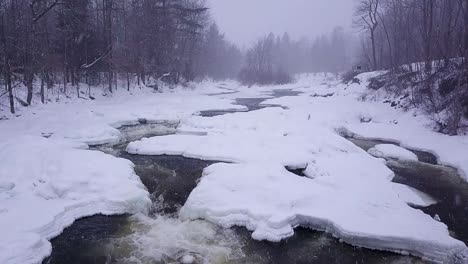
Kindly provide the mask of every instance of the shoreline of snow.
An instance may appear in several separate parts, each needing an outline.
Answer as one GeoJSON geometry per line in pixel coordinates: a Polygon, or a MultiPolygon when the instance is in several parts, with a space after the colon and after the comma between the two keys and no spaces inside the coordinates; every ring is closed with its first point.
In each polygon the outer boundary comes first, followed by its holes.
{"type": "Polygon", "coordinates": [[[29,241],[8,241],[8,245],[1,250],[12,252],[21,250],[24,253],[15,255],[10,258],[4,254],[0,259],[1,263],[40,263],[52,253],[52,246],[50,241],[61,234],[64,230],[74,224],[76,220],[97,215],[113,216],[129,214],[144,213],[139,211],[130,211],[124,207],[116,205],[112,206],[105,202],[96,204],[96,203],[80,206],[66,211],[59,216],[55,216],[53,222],[38,230],[38,236],[32,235],[28,240],[32,239],[37,242],[31,244],[31,248],[27,246],[29,241]]]}
{"type": "Polygon", "coordinates": [[[466,150],[464,153],[465,147],[459,147],[461,142],[455,141],[447,143],[455,147],[445,147],[447,144],[443,144],[443,147],[438,146],[429,142],[438,142],[445,137],[450,137],[445,135],[439,134],[434,135],[433,141],[416,142],[414,138],[406,139],[390,132],[385,134],[385,136],[376,136],[376,132],[372,132],[372,130],[354,127],[352,128],[346,127],[346,136],[358,139],[366,140],[387,141],[393,142],[403,148],[427,152],[434,155],[437,159],[437,164],[440,165],[456,169],[460,178],[466,182],[468,182],[468,143],[462,145],[466,146],[466,150]],[[455,159],[452,151],[461,152],[457,155],[461,159],[455,159]]]}
{"type": "Polygon", "coordinates": [[[138,176],[133,171],[133,164],[127,160],[115,158],[100,152],[87,150],[85,145],[64,141],[31,136],[18,136],[13,142],[5,141],[0,143],[0,159],[4,162],[0,169],[2,187],[7,187],[0,190],[0,231],[3,235],[0,239],[0,263],[39,263],[46,257],[50,255],[52,248],[49,240],[61,234],[65,228],[73,224],[75,220],[97,214],[110,215],[119,215],[129,213],[147,213],[151,204],[148,192],[138,176]]]}
{"type": "Polygon", "coordinates": [[[133,163],[100,152],[88,150],[85,145],[62,140],[48,139],[42,137],[26,136],[19,136],[13,141],[4,141],[0,143],[0,159],[4,162],[0,169],[1,178],[0,183],[4,188],[0,189],[0,231],[2,235],[0,239],[0,263],[39,263],[46,257],[50,255],[52,248],[49,240],[61,234],[65,228],[73,224],[75,220],[97,214],[110,215],[119,215],[129,213],[148,213],[151,204],[149,194],[140,179],[134,172],[133,163]]]}
{"type": "MultiPolygon", "coordinates": [[[[428,152],[436,156],[439,165],[449,166],[457,169],[458,173],[463,180],[468,182],[468,135],[450,136],[433,131],[431,127],[432,123],[429,116],[420,113],[420,109],[415,109],[405,112],[399,109],[391,109],[395,114],[391,117],[393,124],[384,124],[383,120],[361,124],[350,124],[345,126],[355,137],[363,139],[380,140],[389,140],[398,143],[401,147],[416,150],[428,152]],[[389,130],[389,126],[394,128],[389,130]]],[[[366,101],[367,104],[380,104],[380,108],[386,108],[382,102],[387,95],[385,91],[372,91],[366,88],[370,78],[380,74],[379,72],[376,73],[365,73],[356,77],[364,81],[358,89],[361,94],[367,93],[367,96],[374,96],[374,101],[366,101]]],[[[351,89],[356,85],[350,85],[351,89]]]]}
{"type": "Polygon", "coordinates": [[[120,139],[120,133],[118,129],[123,126],[140,124],[139,120],[145,120],[149,123],[165,121],[169,123],[176,123],[201,111],[214,110],[235,109],[243,111],[247,109],[243,106],[236,105],[234,99],[203,95],[204,92],[220,90],[214,84],[209,82],[200,84],[199,90],[177,88],[163,93],[154,94],[149,90],[139,90],[129,93],[120,89],[113,95],[96,99],[92,101],[74,100],[66,100],[62,102],[43,105],[38,104],[28,108],[21,109],[18,116],[13,116],[7,120],[0,120],[1,136],[14,138],[18,133],[27,135],[42,136],[58,139],[65,139],[85,143],[89,145],[97,145],[118,143],[120,139]]]}
{"type": "Polygon", "coordinates": [[[375,91],[367,88],[370,78],[380,75],[383,72],[370,72],[361,74],[356,77],[361,80],[361,84],[354,83],[349,85],[337,81],[329,83],[329,86],[319,85],[310,80],[306,79],[299,81],[310,87],[302,89],[292,89],[305,93],[298,97],[289,97],[277,98],[264,101],[263,104],[281,105],[296,111],[308,112],[317,125],[326,125],[337,131],[342,130],[340,134],[359,139],[392,141],[404,148],[428,152],[436,156],[439,164],[456,168],[460,176],[464,181],[468,182],[468,135],[448,136],[432,130],[433,121],[418,109],[407,111],[392,108],[389,104],[384,104],[387,94],[382,90],[375,91]],[[318,93],[323,94],[334,94],[329,97],[310,97],[318,93]],[[317,116],[317,112],[324,116],[317,116]]]}

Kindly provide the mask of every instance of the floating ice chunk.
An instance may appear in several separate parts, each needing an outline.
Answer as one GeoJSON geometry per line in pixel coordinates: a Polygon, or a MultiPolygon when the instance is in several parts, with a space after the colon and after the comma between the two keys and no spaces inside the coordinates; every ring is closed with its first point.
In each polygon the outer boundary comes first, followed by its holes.
{"type": "Polygon", "coordinates": [[[402,200],[406,202],[411,205],[426,207],[438,203],[433,198],[426,194],[418,190],[408,186],[401,184],[396,183],[392,183],[392,186],[394,190],[402,200]]]}
{"type": "MultiPolygon", "coordinates": [[[[433,261],[450,264],[451,259],[466,250],[465,244],[451,237],[445,224],[436,221],[421,211],[409,207],[404,200],[397,196],[389,183],[368,177],[354,181],[345,180],[342,176],[332,173],[327,177],[314,179],[299,177],[288,172],[284,167],[271,164],[228,164],[218,163],[206,168],[202,180],[192,193],[180,212],[182,219],[205,219],[226,228],[234,226],[244,226],[253,232],[252,237],[258,240],[280,241],[294,234],[293,227],[303,226],[328,232],[346,242],[357,246],[397,252],[404,252],[433,261]]],[[[379,162],[368,164],[374,168],[374,177],[385,179],[385,169],[378,170],[378,165],[385,167],[379,162]]],[[[337,156],[333,159],[347,162],[343,157],[337,156]]],[[[356,175],[362,175],[363,170],[358,169],[356,175]]],[[[354,178],[354,173],[350,172],[350,177],[354,178]]],[[[354,162],[359,163],[355,156],[354,162]]]]}
{"type": "Polygon", "coordinates": [[[391,144],[380,144],[375,146],[375,147],[368,150],[369,151],[367,152],[373,156],[380,158],[388,158],[401,160],[405,160],[418,161],[418,159],[417,155],[410,151],[398,146],[391,144]]]}

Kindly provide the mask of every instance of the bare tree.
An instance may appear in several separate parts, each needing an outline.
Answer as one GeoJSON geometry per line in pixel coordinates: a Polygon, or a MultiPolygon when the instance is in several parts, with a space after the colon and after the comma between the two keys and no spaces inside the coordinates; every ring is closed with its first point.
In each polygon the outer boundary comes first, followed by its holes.
{"type": "Polygon", "coordinates": [[[6,36],[8,28],[8,20],[5,14],[6,14],[7,10],[7,6],[4,0],[0,1],[1,17],[1,38],[2,44],[3,51],[2,49],[3,59],[3,69],[5,85],[6,90],[8,94],[10,107],[10,111],[13,115],[15,113],[14,98],[13,94],[12,79],[11,75],[12,75],[10,64],[10,47],[8,42],[8,38],[6,36]]]}
{"type": "Polygon", "coordinates": [[[433,56],[432,52],[433,42],[434,8],[434,1],[419,0],[420,8],[422,15],[422,22],[421,24],[422,28],[421,32],[422,36],[424,60],[425,64],[425,70],[427,74],[430,74],[432,69],[432,64],[433,56]]]}
{"type": "Polygon", "coordinates": [[[377,60],[376,47],[376,31],[378,27],[379,23],[379,17],[378,19],[379,11],[379,6],[380,0],[361,0],[356,11],[356,17],[359,17],[355,21],[355,26],[362,29],[370,32],[371,45],[372,49],[372,68],[375,70],[379,68],[377,60]]]}

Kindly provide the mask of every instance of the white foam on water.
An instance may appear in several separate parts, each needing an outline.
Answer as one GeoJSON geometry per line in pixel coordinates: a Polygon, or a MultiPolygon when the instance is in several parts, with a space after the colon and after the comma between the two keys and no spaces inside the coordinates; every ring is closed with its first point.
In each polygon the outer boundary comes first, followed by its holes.
{"type": "Polygon", "coordinates": [[[218,227],[205,221],[182,221],[178,219],[161,216],[154,218],[148,217],[140,214],[130,217],[132,233],[129,235],[118,239],[112,242],[111,254],[116,258],[118,263],[124,263],[147,264],[160,262],[167,263],[180,263],[186,260],[190,257],[191,263],[227,263],[245,257],[241,249],[242,243],[232,230],[226,230],[218,227]]]}

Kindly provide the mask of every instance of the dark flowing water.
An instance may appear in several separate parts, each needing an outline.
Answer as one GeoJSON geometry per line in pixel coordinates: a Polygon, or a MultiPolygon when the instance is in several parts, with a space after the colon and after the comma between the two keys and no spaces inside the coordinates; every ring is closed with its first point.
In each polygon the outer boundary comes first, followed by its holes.
{"type": "Polygon", "coordinates": [[[125,215],[123,216],[110,216],[96,215],[75,221],[71,227],[65,229],[61,235],[52,240],[52,255],[44,260],[42,264],[102,264],[109,263],[110,259],[109,250],[108,246],[113,239],[117,239],[130,233],[129,224],[129,217],[125,215]]]}
{"type": "MultiPolygon", "coordinates": [[[[354,138],[348,138],[348,141],[349,140],[364,150],[367,151],[371,148],[372,148],[379,144],[392,144],[397,146],[401,146],[397,142],[381,140],[370,140],[354,138]]],[[[438,163],[437,157],[433,154],[432,153],[418,150],[407,148],[407,149],[415,154],[420,162],[426,163],[434,165],[437,165],[438,163]]]]}
{"type": "Polygon", "coordinates": [[[149,191],[153,202],[153,206],[150,215],[176,215],[178,211],[185,203],[191,191],[195,188],[204,168],[216,162],[212,162],[186,158],[179,156],[151,156],[131,155],[126,153],[122,153],[121,157],[132,161],[135,165],[135,171],[149,191]]]}
{"type": "Polygon", "coordinates": [[[243,112],[247,112],[254,111],[270,107],[283,107],[279,105],[263,105],[262,102],[271,98],[237,98],[239,99],[235,99],[235,104],[238,105],[244,106],[249,110],[245,111],[242,111],[234,109],[216,110],[212,110],[202,111],[200,112],[201,116],[206,117],[211,117],[223,115],[231,113],[243,112]]]}
{"type": "MultiPolygon", "coordinates": [[[[267,94],[268,98],[239,98],[235,99],[235,104],[238,105],[244,106],[248,109],[247,112],[259,110],[270,107],[279,107],[284,108],[283,106],[279,105],[265,104],[261,104],[265,101],[272,98],[277,98],[289,96],[297,96],[301,94],[301,92],[294,91],[290,89],[279,89],[267,94]]],[[[227,109],[223,110],[211,110],[203,111],[199,114],[204,117],[212,117],[232,113],[241,112],[245,112],[247,111],[241,111],[234,109],[227,109]]]]}

